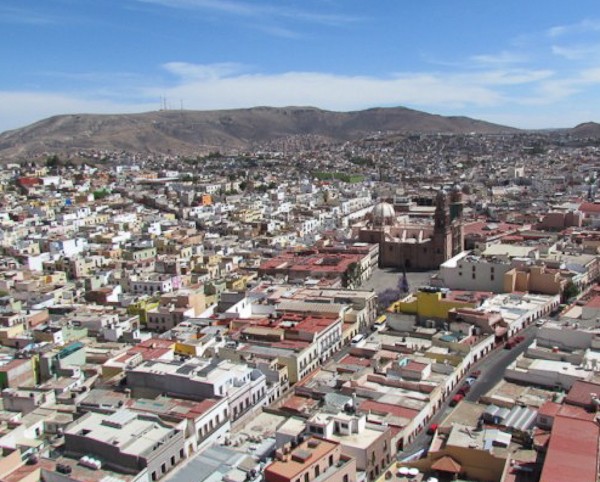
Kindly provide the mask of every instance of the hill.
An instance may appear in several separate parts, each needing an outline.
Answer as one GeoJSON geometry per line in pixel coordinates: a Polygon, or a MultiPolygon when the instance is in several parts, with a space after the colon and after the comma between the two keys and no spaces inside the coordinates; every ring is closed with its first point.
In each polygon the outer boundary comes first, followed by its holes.
{"type": "Polygon", "coordinates": [[[593,122],[587,122],[578,125],[573,128],[568,130],[568,133],[574,137],[581,138],[600,138],[600,124],[593,122]]]}
{"type": "Polygon", "coordinates": [[[255,148],[274,141],[288,138],[309,139],[307,143],[341,142],[359,139],[377,132],[428,133],[511,133],[519,130],[465,117],[445,117],[400,107],[392,108],[377,108],[353,112],[332,112],[310,107],[290,107],[282,108],[256,107],[247,109],[212,111],[161,111],[136,114],[102,115],[87,114],[54,116],[22,128],[0,134],[0,158],[15,159],[47,153],[67,153],[93,149],[147,153],[174,153],[187,155],[217,150],[226,151],[255,148]]]}

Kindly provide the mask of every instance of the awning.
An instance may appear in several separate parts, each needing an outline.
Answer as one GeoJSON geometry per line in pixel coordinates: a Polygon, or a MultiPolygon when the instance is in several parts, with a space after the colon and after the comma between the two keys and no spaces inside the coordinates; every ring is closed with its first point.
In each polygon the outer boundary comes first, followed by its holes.
{"type": "Polygon", "coordinates": [[[431,468],[434,470],[444,472],[456,474],[460,473],[462,470],[462,466],[451,457],[449,456],[443,456],[432,464],[431,468]]]}

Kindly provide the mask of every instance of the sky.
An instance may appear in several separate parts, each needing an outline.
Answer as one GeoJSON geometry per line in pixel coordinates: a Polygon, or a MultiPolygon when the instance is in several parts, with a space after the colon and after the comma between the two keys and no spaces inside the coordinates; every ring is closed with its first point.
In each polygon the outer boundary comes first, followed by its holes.
{"type": "Polygon", "coordinates": [[[1,0],[0,5],[0,57],[3,62],[0,78],[0,131],[17,128],[56,114],[146,112],[162,108],[204,110],[269,106],[313,106],[329,110],[346,111],[378,107],[403,106],[440,115],[462,115],[521,128],[571,127],[585,121],[600,121],[600,11],[597,0],[489,0],[1,0]]]}

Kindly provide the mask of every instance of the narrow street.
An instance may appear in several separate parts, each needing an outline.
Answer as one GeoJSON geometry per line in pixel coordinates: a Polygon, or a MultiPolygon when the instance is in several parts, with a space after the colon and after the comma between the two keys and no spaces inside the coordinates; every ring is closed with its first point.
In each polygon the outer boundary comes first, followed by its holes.
{"type": "MultiPolygon", "coordinates": [[[[524,337],[524,341],[515,347],[509,350],[504,349],[502,345],[497,348],[484,358],[473,365],[469,373],[475,370],[480,370],[481,374],[470,390],[465,399],[472,402],[476,402],[481,396],[495,386],[503,377],[506,369],[533,341],[537,333],[538,329],[535,325],[531,325],[518,334],[524,337]]],[[[431,442],[432,436],[427,434],[425,429],[419,434],[411,444],[407,446],[405,450],[398,453],[397,459],[402,460],[411,457],[428,448],[431,442]]],[[[430,423],[439,423],[444,420],[449,413],[454,409],[448,405],[450,401],[461,385],[460,382],[455,389],[448,397],[441,407],[437,414],[430,420],[430,423]]]]}

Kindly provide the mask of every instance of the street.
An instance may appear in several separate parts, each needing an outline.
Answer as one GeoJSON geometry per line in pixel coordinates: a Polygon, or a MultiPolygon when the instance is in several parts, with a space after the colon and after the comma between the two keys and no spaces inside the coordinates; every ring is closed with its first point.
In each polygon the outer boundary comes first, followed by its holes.
{"type": "Polygon", "coordinates": [[[480,396],[487,392],[497,384],[503,377],[506,369],[519,355],[523,353],[536,337],[538,329],[533,323],[518,334],[526,339],[510,350],[500,348],[492,352],[478,364],[476,368],[481,370],[481,375],[466,396],[466,400],[476,402],[480,396]]]}
{"type": "MultiPolygon", "coordinates": [[[[519,344],[515,347],[509,350],[504,349],[502,345],[494,350],[484,358],[473,365],[469,373],[475,370],[480,370],[481,374],[470,390],[465,399],[472,402],[476,402],[481,396],[495,386],[503,377],[506,369],[519,355],[523,353],[536,337],[538,329],[535,325],[531,325],[518,334],[524,337],[524,341],[519,344]]],[[[401,460],[408,458],[429,447],[432,437],[426,433],[426,427],[405,450],[398,453],[397,458],[401,460]]],[[[449,403],[452,397],[462,385],[460,382],[447,398],[437,413],[430,421],[430,423],[439,423],[445,419],[448,414],[452,411],[452,407],[449,407],[449,403]]]]}

